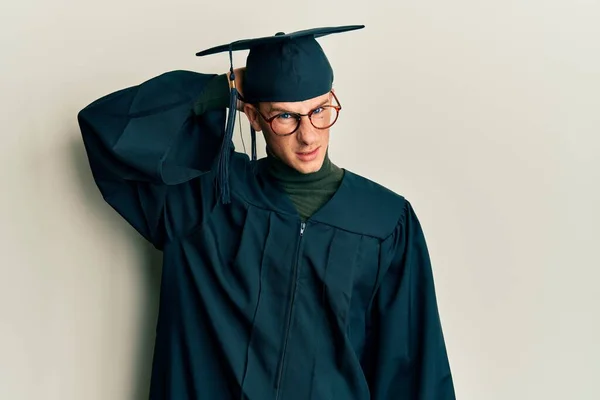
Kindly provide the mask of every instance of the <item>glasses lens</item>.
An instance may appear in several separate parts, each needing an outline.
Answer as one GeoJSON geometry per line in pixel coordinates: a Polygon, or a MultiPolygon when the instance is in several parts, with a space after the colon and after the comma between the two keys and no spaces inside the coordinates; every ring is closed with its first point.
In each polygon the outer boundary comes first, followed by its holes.
{"type": "Polygon", "coordinates": [[[291,133],[295,131],[298,125],[299,121],[298,116],[294,114],[288,113],[281,113],[272,121],[271,125],[274,132],[279,135],[286,135],[291,133]]]}
{"type": "Polygon", "coordinates": [[[315,110],[311,115],[311,122],[316,128],[323,129],[327,128],[333,125],[336,121],[338,112],[337,109],[332,106],[324,106],[315,110]]]}

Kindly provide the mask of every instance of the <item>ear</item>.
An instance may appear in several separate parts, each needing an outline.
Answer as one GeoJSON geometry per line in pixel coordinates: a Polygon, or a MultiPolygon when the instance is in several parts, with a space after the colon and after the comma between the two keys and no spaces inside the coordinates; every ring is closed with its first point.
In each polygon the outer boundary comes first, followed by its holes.
{"type": "Polygon", "coordinates": [[[247,117],[251,125],[254,129],[257,133],[258,132],[262,131],[262,127],[260,126],[259,119],[260,117],[254,105],[249,104],[245,103],[243,107],[243,110],[247,117]]]}

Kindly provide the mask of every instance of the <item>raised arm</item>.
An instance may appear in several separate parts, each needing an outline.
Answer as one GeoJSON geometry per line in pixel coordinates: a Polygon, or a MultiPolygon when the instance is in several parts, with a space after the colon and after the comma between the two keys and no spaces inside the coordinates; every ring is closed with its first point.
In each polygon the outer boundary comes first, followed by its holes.
{"type": "Polygon", "coordinates": [[[194,104],[215,75],[202,74],[186,71],[173,71],[161,75],[139,85],[121,90],[101,98],[80,111],[78,118],[87,154],[95,181],[106,201],[130,223],[133,227],[158,248],[162,248],[165,242],[182,234],[203,219],[214,201],[212,167],[220,147],[225,117],[225,108],[215,108],[200,115],[194,114],[194,104]]]}

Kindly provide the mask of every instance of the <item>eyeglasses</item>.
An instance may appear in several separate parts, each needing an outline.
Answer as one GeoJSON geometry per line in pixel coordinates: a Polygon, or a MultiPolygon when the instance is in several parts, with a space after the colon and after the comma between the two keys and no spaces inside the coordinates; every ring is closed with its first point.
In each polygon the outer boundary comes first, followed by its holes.
{"type": "Polygon", "coordinates": [[[338,105],[323,105],[316,108],[305,114],[289,112],[282,112],[269,118],[265,117],[255,105],[255,107],[260,116],[269,124],[273,133],[279,136],[287,136],[295,133],[300,126],[302,117],[308,117],[312,125],[317,129],[327,129],[334,125],[338,118],[339,113],[342,108],[337,97],[333,91],[330,92],[338,105]]]}

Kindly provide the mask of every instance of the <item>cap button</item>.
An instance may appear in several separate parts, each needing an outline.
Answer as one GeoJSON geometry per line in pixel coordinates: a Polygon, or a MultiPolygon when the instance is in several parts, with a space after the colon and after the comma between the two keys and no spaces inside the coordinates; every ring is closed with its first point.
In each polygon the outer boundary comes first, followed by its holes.
{"type": "Polygon", "coordinates": [[[286,34],[283,32],[279,32],[274,35],[276,36],[281,36],[286,34]]]}

